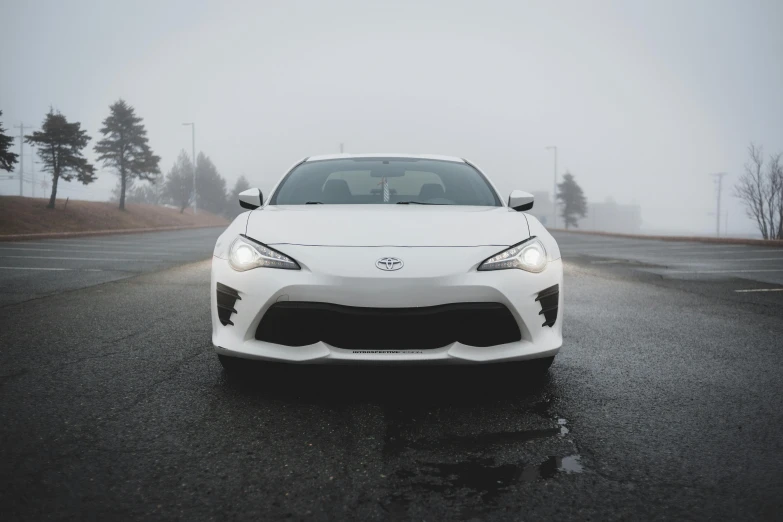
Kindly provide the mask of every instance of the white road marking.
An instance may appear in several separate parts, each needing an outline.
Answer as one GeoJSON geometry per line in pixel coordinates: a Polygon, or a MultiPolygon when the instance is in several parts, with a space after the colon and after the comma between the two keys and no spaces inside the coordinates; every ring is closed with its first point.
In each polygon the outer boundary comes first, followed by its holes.
{"type": "MultiPolygon", "coordinates": [[[[746,250],[742,250],[739,246],[735,247],[730,250],[715,250],[715,246],[701,246],[697,245],[677,246],[668,246],[664,244],[658,245],[645,245],[641,246],[627,245],[616,245],[615,248],[601,247],[594,247],[591,245],[586,248],[570,246],[571,245],[560,245],[561,251],[566,250],[572,250],[575,252],[586,251],[584,252],[601,251],[630,251],[642,253],[670,253],[680,255],[725,252],[729,253],[740,252],[749,252],[746,250]]],[[[761,250],[764,252],[776,251],[771,247],[766,250],[761,250]]]]}
{"type": "Polygon", "coordinates": [[[168,239],[154,238],[141,239],[137,241],[129,241],[101,240],[84,238],[66,239],[61,238],[43,239],[37,241],[41,242],[45,241],[49,243],[62,244],[66,245],[73,242],[78,243],[104,246],[111,245],[137,246],[138,245],[165,245],[171,242],[182,243],[198,243],[203,240],[200,238],[187,238],[177,237],[168,239]]]}
{"type": "Polygon", "coordinates": [[[721,263],[730,262],[734,263],[741,262],[764,261],[770,261],[783,260],[783,255],[778,257],[762,258],[754,258],[732,259],[725,259],[715,263],[721,263]]]}
{"type": "MultiPolygon", "coordinates": [[[[24,242],[0,242],[0,248],[11,248],[9,247],[3,247],[4,244],[21,247],[25,247],[30,245],[39,246],[47,246],[49,247],[61,245],[67,247],[93,248],[100,249],[113,246],[113,245],[93,243],[95,244],[63,242],[40,242],[26,241],[24,242]]],[[[176,250],[191,251],[192,248],[182,245],[178,245],[176,242],[171,244],[157,245],[158,246],[138,244],[136,245],[130,244],[133,246],[132,251],[140,249],[159,249],[164,248],[167,250],[176,250]]],[[[121,248],[125,247],[122,245],[117,245],[121,248]]]]}
{"type": "Polygon", "coordinates": [[[71,257],[37,256],[16,256],[0,255],[0,258],[32,259],[61,260],[97,261],[127,262],[159,262],[160,260],[135,259],[113,258],[93,258],[71,257]]]}
{"type": "MultiPolygon", "coordinates": [[[[765,253],[775,255],[780,254],[780,256],[775,258],[747,258],[751,260],[755,259],[766,260],[783,259],[783,251],[768,250],[748,251],[737,250],[731,251],[695,251],[685,252],[681,251],[671,252],[664,250],[660,250],[656,252],[650,252],[630,251],[626,249],[618,249],[614,251],[603,250],[599,252],[593,252],[571,251],[561,249],[562,252],[568,255],[580,254],[602,254],[602,257],[617,256],[617,255],[630,257],[641,258],[642,255],[651,259],[658,259],[664,256],[678,256],[693,257],[700,254],[706,256],[717,254],[740,254],[744,255],[754,253],[765,253]]],[[[736,261],[739,259],[725,259],[728,261],[736,261]]]]}
{"type": "MultiPolygon", "coordinates": [[[[779,249],[772,247],[768,247],[764,249],[754,250],[713,250],[708,252],[711,254],[715,254],[719,253],[724,254],[739,254],[762,253],[783,254],[783,249],[779,249]]],[[[693,253],[702,253],[703,251],[698,252],[693,253]]]]}
{"type": "MultiPolygon", "coordinates": [[[[9,247],[0,246],[0,251],[5,250],[37,251],[60,252],[71,252],[94,253],[88,250],[68,249],[58,249],[36,248],[31,248],[9,247]]],[[[173,256],[178,254],[173,253],[153,252],[144,252],[121,250],[101,250],[100,253],[111,254],[129,254],[165,256],[173,256]]]]}
{"type": "MultiPolygon", "coordinates": [[[[652,252],[658,252],[662,254],[674,254],[678,255],[699,254],[758,254],[762,253],[771,254],[783,254],[783,249],[773,247],[769,247],[757,250],[744,250],[736,248],[731,250],[712,250],[708,249],[690,250],[659,248],[645,248],[644,250],[637,248],[622,247],[610,250],[604,248],[596,249],[608,252],[616,251],[632,251],[644,254],[652,252]],[[675,250],[673,253],[671,250],[675,250]]],[[[568,250],[568,247],[561,246],[559,250],[568,250]]],[[[576,253],[580,251],[576,249],[572,250],[576,253]]]]}
{"type": "Polygon", "coordinates": [[[618,243],[585,243],[581,244],[567,243],[563,244],[558,242],[560,248],[585,249],[594,249],[617,248],[635,249],[648,248],[660,248],[662,245],[648,244],[650,243],[635,245],[636,244],[618,243]]]}
{"type": "Polygon", "coordinates": [[[783,291],[783,288],[768,288],[766,289],[748,289],[736,290],[734,291],[740,293],[759,292],[776,292],[783,291]]]}
{"type": "Polygon", "coordinates": [[[750,273],[773,272],[783,272],[783,269],[764,269],[742,270],[743,269],[734,270],[728,269],[730,270],[667,270],[662,270],[668,274],[675,273],[691,273],[695,274],[704,273],[750,273]]]}
{"type": "Polygon", "coordinates": [[[102,272],[105,270],[99,269],[87,269],[65,268],[50,268],[28,267],[4,267],[0,266],[0,269],[11,270],[30,270],[53,271],[81,271],[98,272],[102,272]]]}
{"type": "Polygon", "coordinates": [[[667,246],[665,250],[681,250],[696,249],[700,252],[703,251],[707,251],[715,249],[716,247],[720,248],[735,249],[740,249],[746,245],[744,245],[708,244],[694,244],[689,244],[673,246],[667,246]]]}

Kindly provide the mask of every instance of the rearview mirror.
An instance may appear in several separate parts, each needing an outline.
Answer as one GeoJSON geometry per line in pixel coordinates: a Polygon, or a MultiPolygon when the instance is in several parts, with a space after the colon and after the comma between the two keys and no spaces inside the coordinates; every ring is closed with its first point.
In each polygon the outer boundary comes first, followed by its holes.
{"type": "Polygon", "coordinates": [[[263,196],[261,190],[257,188],[252,188],[239,193],[238,197],[241,208],[251,209],[260,208],[263,204],[263,196]]]}
{"type": "Polygon", "coordinates": [[[530,193],[519,190],[515,190],[511,192],[508,201],[508,206],[517,211],[526,211],[532,209],[534,204],[534,196],[530,193]]]}

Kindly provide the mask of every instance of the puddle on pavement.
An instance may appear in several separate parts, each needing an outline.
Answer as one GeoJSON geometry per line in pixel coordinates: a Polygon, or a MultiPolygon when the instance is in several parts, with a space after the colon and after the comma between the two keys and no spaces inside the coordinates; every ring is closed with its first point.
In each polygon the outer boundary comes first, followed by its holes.
{"type": "Polygon", "coordinates": [[[499,497],[511,493],[523,484],[549,480],[561,476],[581,473],[585,471],[570,433],[569,422],[555,412],[557,397],[546,395],[538,400],[523,406],[517,413],[525,418],[525,424],[535,429],[507,431],[491,431],[470,435],[437,433],[422,428],[431,424],[426,421],[429,412],[424,408],[388,407],[385,412],[386,428],[383,449],[383,455],[391,481],[392,494],[382,503],[385,509],[404,517],[411,503],[419,501],[431,494],[457,501],[462,508],[461,515],[472,514],[480,517],[486,506],[496,504],[499,497]],[[508,460],[519,447],[519,461],[508,460]]]}
{"type": "Polygon", "coordinates": [[[510,487],[518,483],[550,479],[560,474],[577,474],[583,472],[583,467],[577,454],[563,457],[550,456],[542,462],[494,465],[493,459],[471,460],[458,463],[444,463],[420,462],[417,471],[401,470],[396,474],[398,478],[405,479],[414,489],[449,494],[455,494],[466,489],[468,494],[481,496],[481,502],[490,502],[510,487]]]}

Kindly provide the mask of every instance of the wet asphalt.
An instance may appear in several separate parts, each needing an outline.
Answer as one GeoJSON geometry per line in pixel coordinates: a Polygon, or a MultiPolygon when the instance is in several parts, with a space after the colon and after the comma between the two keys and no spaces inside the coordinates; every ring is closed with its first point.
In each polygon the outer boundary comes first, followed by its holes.
{"type": "Polygon", "coordinates": [[[769,282],[722,276],[663,275],[647,262],[565,252],[565,345],[545,379],[536,380],[517,367],[417,368],[305,367],[257,368],[242,379],[226,375],[211,350],[208,302],[209,261],[179,265],[0,305],[0,506],[3,520],[265,520],[543,520],[776,520],[783,510],[783,292],[746,292],[780,287],[769,282]]]}
{"type": "Polygon", "coordinates": [[[130,277],[208,258],[212,253],[216,239],[223,232],[224,226],[176,231],[19,241],[0,241],[0,306],[17,303],[130,277]]]}
{"type": "Polygon", "coordinates": [[[783,285],[783,247],[777,246],[710,243],[691,241],[667,241],[606,236],[568,232],[557,232],[556,236],[561,252],[565,258],[582,255],[604,259],[603,263],[614,263],[621,260],[635,263],[641,269],[669,278],[709,280],[719,280],[728,277],[771,283],[773,287],[783,285]]]}

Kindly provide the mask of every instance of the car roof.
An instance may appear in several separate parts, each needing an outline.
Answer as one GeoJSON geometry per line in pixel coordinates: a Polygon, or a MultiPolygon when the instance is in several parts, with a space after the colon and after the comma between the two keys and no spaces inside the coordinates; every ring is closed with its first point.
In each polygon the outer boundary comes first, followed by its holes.
{"type": "Polygon", "coordinates": [[[339,159],[374,158],[399,158],[424,159],[446,161],[461,163],[465,163],[464,159],[458,157],[432,154],[414,154],[392,153],[365,153],[357,154],[339,153],[335,154],[320,155],[308,157],[305,161],[308,162],[339,159]]]}

